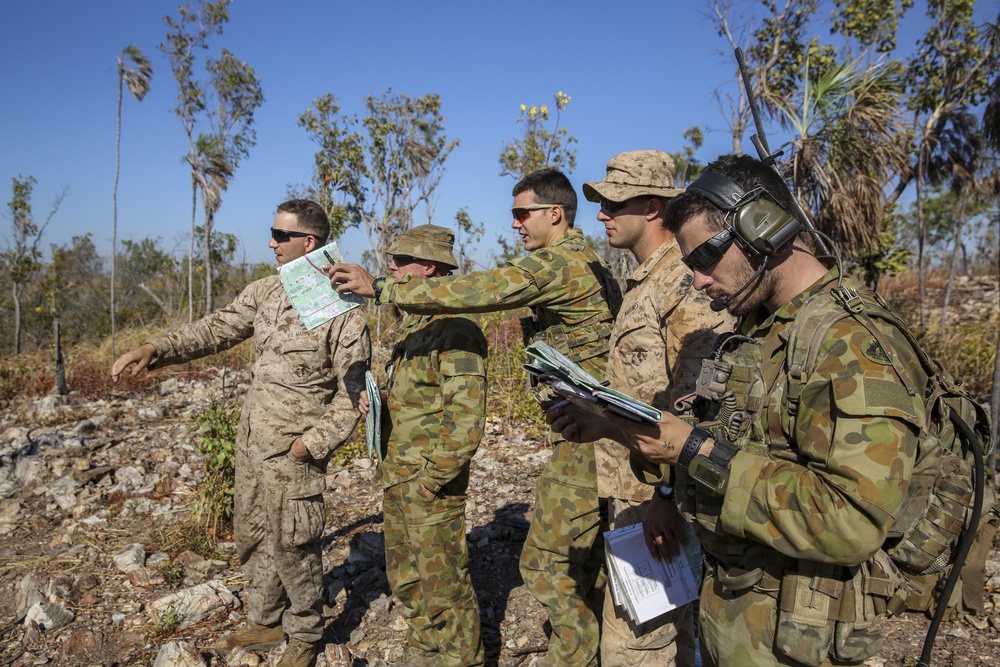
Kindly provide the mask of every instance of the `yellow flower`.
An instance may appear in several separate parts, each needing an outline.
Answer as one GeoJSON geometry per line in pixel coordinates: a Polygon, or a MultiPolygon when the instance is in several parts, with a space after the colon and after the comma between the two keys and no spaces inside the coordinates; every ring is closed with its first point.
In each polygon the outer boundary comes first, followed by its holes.
{"type": "Polygon", "coordinates": [[[535,116],[538,112],[538,108],[537,106],[533,106],[528,112],[529,117],[530,116],[535,116]]]}
{"type": "Polygon", "coordinates": [[[545,106],[544,104],[541,108],[542,115],[543,114],[547,114],[548,112],[546,104],[545,106]]]}
{"type": "Polygon", "coordinates": [[[526,110],[526,106],[525,104],[521,104],[520,107],[521,112],[527,111],[526,110]]]}

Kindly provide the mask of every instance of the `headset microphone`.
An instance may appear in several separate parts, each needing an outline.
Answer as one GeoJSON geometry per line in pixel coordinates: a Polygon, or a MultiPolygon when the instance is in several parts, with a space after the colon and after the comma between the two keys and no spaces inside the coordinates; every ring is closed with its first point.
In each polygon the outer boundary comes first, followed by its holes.
{"type": "Polygon", "coordinates": [[[749,287],[760,279],[767,266],[768,256],[765,255],[760,267],[752,277],[735,293],[727,297],[713,299],[710,303],[710,307],[713,312],[720,312],[726,308],[731,302],[745,292],[749,287]]]}

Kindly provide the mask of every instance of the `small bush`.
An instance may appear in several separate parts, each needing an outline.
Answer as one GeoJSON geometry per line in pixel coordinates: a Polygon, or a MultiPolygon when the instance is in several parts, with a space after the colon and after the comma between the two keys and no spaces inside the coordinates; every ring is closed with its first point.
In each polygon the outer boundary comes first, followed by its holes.
{"type": "Polygon", "coordinates": [[[165,582],[170,586],[175,586],[183,581],[184,575],[184,570],[183,566],[179,561],[171,560],[166,560],[159,567],[159,571],[165,582]]]}
{"type": "Polygon", "coordinates": [[[205,474],[198,489],[198,499],[195,504],[195,517],[216,535],[220,528],[230,529],[232,524],[235,477],[235,439],[240,410],[238,406],[214,402],[208,407],[192,416],[195,426],[191,429],[200,433],[198,451],[205,456],[204,466],[205,474]]]}

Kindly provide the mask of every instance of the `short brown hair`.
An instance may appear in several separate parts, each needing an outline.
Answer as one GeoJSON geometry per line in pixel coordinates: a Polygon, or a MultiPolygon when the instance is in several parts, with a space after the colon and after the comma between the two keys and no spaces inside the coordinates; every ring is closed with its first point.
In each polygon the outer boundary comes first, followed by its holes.
{"type": "Polygon", "coordinates": [[[277,208],[277,213],[285,212],[295,215],[300,228],[316,237],[320,241],[320,245],[325,244],[330,231],[329,219],[326,213],[320,205],[310,200],[300,199],[293,199],[282,203],[277,208]]]}

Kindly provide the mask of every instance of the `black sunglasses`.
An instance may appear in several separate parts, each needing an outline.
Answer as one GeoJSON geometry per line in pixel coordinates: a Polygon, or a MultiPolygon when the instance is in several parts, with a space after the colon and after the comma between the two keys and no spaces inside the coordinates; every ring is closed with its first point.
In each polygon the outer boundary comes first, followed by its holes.
{"type": "Polygon", "coordinates": [[[707,240],[691,251],[682,261],[691,270],[705,271],[716,263],[733,243],[735,239],[731,228],[727,228],[718,234],[707,240]]]}
{"type": "Polygon", "coordinates": [[[292,230],[285,230],[271,227],[270,230],[272,239],[277,243],[286,243],[292,238],[316,237],[315,235],[310,233],[292,230]]]}
{"type": "Polygon", "coordinates": [[[413,256],[398,254],[394,254],[390,256],[392,260],[396,265],[398,267],[424,260],[413,256]]]}
{"type": "Polygon", "coordinates": [[[609,214],[614,214],[625,208],[631,200],[629,199],[622,201],[613,201],[601,196],[600,201],[601,209],[605,211],[609,214]]]}

